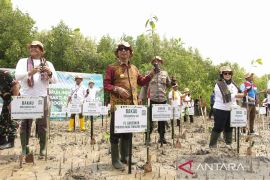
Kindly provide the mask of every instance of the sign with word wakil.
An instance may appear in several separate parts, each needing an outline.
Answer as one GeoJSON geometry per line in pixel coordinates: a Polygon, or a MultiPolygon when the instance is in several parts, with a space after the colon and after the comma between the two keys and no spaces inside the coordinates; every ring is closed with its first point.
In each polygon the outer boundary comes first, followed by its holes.
{"type": "Polygon", "coordinates": [[[171,105],[167,104],[152,104],[152,120],[155,121],[167,121],[171,119],[172,108],[171,105]]]}
{"type": "Polygon", "coordinates": [[[42,118],[44,115],[44,98],[42,97],[36,97],[18,96],[14,96],[12,97],[11,106],[11,118],[14,119],[33,119],[42,118]]]}
{"type": "Polygon", "coordinates": [[[142,132],[146,132],[147,126],[147,107],[143,105],[116,105],[115,116],[115,123],[114,125],[115,129],[115,133],[123,133],[142,132]]]}
{"type": "Polygon", "coordinates": [[[244,108],[233,108],[231,111],[231,120],[230,127],[246,127],[247,123],[247,110],[244,108]]]}
{"type": "Polygon", "coordinates": [[[95,101],[90,101],[88,102],[84,102],[83,105],[83,115],[94,116],[99,116],[100,114],[100,108],[102,104],[101,102],[95,101]]]}

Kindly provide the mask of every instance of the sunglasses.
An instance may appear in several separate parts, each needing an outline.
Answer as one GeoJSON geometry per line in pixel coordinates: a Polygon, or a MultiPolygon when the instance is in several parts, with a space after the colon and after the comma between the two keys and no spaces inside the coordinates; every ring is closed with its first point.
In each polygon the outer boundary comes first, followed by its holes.
{"type": "Polygon", "coordinates": [[[224,75],[232,75],[232,72],[223,72],[225,73],[221,73],[224,75]]]}
{"type": "Polygon", "coordinates": [[[122,46],[117,49],[119,51],[124,51],[122,50],[128,51],[131,49],[128,47],[122,46]]]}

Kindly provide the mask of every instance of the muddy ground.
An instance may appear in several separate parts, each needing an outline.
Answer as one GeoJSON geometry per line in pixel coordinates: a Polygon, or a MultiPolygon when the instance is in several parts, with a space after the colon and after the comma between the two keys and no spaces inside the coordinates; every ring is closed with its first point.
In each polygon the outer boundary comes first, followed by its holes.
{"type": "Polygon", "coordinates": [[[205,120],[201,117],[196,117],[193,124],[187,123],[183,124],[180,134],[178,127],[175,127],[175,137],[174,142],[171,138],[172,126],[167,131],[166,138],[169,142],[162,147],[157,143],[158,135],[156,131],[151,135],[152,139],[150,150],[152,169],[152,173],[144,173],[144,165],[146,161],[146,147],[144,144],[144,133],[133,134],[133,157],[138,163],[132,166],[132,173],[128,175],[128,167],[123,171],[116,170],[111,166],[110,153],[110,145],[105,134],[107,126],[105,118],[102,126],[100,117],[94,121],[94,136],[97,143],[92,146],[90,136],[90,122],[85,123],[88,128],[86,132],[80,132],[78,124],[75,132],[67,132],[68,121],[51,121],[51,127],[47,154],[47,160],[38,158],[39,147],[37,138],[35,138],[34,127],[32,133],[33,135],[30,140],[30,148],[34,155],[34,163],[24,163],[20,165],[19,157],[21,150],[19,137],[16,138],[15,144],[15,148],[4,150],[0,150],[0,179],[36,179],[40,180],[45,179],[104,179],[108,180],[149,179],[270,179],[270,119],[258,117],[256,124],[257,135],[250,137],[241,133],[240,147],[240,151],[238,155],[237,150],[237,144],[233,139],[233,149],[224,148],[224,142],[221,137],[218,143],[219,147],[214,150],[209,150],[208,147],[210,132],[214,122],[211,120],[205,120]],[[247,155],[247,148],[254,142],[252,149],[252,155],[247,155]],[[182,165],[182,169],[178,167],[182,165]]]}

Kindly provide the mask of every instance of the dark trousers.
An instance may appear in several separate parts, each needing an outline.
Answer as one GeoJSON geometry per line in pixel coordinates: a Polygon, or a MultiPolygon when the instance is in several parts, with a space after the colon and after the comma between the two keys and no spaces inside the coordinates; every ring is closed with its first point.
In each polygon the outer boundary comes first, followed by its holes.
{"type": "MultiPolygon", "coordinates": [[[[153,126],[152,113],[152,104],[166,104],[167,101],[160,102],[150,101],[150,134],[151,134],[153,130],[153,126]]],[[[159,134],[163,134],[167,131],[165,131],[165,127],[166,121],[158,121],[158,132],[159,134]]]]}
{"type": "Polygon", "coordinates": [[[222,131],[227,132],[232,132],[233,127],[232,129],[230,126],[230,111],[226,111],[217,109],[215,109],[214,114],[214,126],[212,131],[213,131],[217,133],[221,133],[222,131]]]}
{"type": "Polygon", "coordinates": [[[132,133],[118,133],[120,134],[115,133],[114,129],[115,119],[115,112],[111,112],[111,116],[110,129],[110,142],[113,144],[118,144],[119,142],[120,137],[121,139],[125,139],[127,140],[131,138],[132,137],[132,133]]]}
{"type": "Polygon", "coordinates": [[[195,122],[193,120],[193,115],[189,115],[185,115],[184,118],[184,122],[186,122],[188,117],[189,116],[190,122],[191,123],[195,122]]]}
{"type": "Polygon", "coordinates": [[[213,110],[214,112],[213,105],[215,104],[210,104],[209,118],[210,120],[213,114],[213,110]]]}
{"type": "Polygon", "coordinates": [[[248,105],[248,111],[247,111],[249,119],[249,128],[250,132],[253,132],[254,130],[254,125],[256,112],[256,108],[255,105],[248,105]]]}

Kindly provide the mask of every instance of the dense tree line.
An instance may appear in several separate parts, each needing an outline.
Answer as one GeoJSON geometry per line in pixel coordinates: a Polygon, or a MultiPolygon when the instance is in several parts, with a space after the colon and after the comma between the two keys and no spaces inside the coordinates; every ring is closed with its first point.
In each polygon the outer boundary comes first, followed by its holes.
{"type": "MultiPolygon", "coordinates": [[[[107,65],[115,61],[114,51],[116,43],[122,39],[127,41],[134,47],[134,54],[132,61],[140,70],[143,74],[152,68],[149,62],[154,55],[159,55],[165,59],[164,67],[171,75],[175,76],[180,86],[180,91],[187,87],[190,89],[194,97],[202,96],[208,102],[215,83],[218,77],[218,70],[221,65],[228,64],[234,69],[234,80],[239,84],[243,81],[245,70],[237,64],[232,64],[228,61],[218,65],[213,65],[211,59],[203,59],[198,50],[191,47],[187,48],[183,46],[184,42],[179,38],[160,38],[159,35],[153,33],[151,34],[143,33],[135,38],[124,34],[121,39],[115,39],[106,34],[97,41],[82,35],[79,28],[75,29],[71,29],[62,21],[56,26],[51,28],[51,30],[38,32],[35,26],[35,22],[29,15],[22,12],[18,9],[12,9],[12,5],[10,0],[0,0],[0,67],[10,68],[14,68],[19,58],[27,56],[27,44],[34,39],[39,40],[44,43],[46,52],[45,57],[52,62],[58,71],[65,71],[91,73],[97,73],[104,74],[107,65]]],[[[266,80],[266,76],[255,79],[260,90],[265,89],[266,80]]]]}

